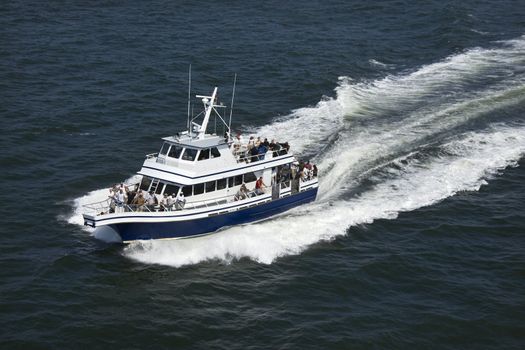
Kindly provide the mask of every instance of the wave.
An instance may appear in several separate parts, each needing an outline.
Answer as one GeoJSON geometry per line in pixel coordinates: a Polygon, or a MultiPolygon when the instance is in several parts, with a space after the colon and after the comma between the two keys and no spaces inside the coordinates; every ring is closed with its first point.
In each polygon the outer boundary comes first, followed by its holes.
{"type": "Polygon", "coordinates": [[[400,212],[409,211],[436,203],[461,191],[478,190],[491,177],[508,166],[515,165],[525,152],[525,127],[495,126],[484,132],[471,132],[441,146],[447,156],[434,158],[428,164],[411,163],[394,172],[391,179],[378,184],[372,189],[356,198],[332,202],[322,201],[292,211],[285,215],[260,223],[230,228],[218,234],[189,240],[171,241],[148,241],[132,243],[125,248],[123,254],[131,259],[150,264],[162,264],[176,267],[213,260],[228,263],[237,259],[248,258],[260,263],[269,264],[281,256],[298,254],[314,243],[333,239],[346,233],[348,228],[355,225],[370,223],[378,219],[395,219],[400,212]]]}
{"type": "MultiPolygon", "coordinates": [[[[522,103],[525,99],[525,37],[498,43],[494,49],[474,48],[411,72],[400,73],[373,81],[354,82],[350,77],[341,77],[333,98],[324,97],[316,106],[297,109],[290,114],[256,130],[257,135],[274,136],[281,141],[289,141],[295,151],[318,162],[321,173],[320,194],[317,202],[291,211],[273,219],[255,224],[229,228],[218,234],[188,240],[137,242],[124,247],[123,255],[142,262],[179,266],[211,260],[228,262],[246,257],[261,263],[270,263],[280,256],[300,253],[309,245],[345,234],[348,227],[382,218],[395,218],[399,213],[435,203],[463,190],[476,190],[500,170],[518,161],[525,150],[525,128],[521,124],[501,123],[489,116],[498,110],[522,103]],[[363,179],[369,179],[378,168],[387,174],[356,196],[354,191],[363,179]],[[486,118],[478,130],[466,131],[459,126],[486,118]],[[430,143],[441,151],[424,158],[425,148],[430,143]]],[[[74,213],[68,221],[82,226],[81,205],[105,195],[106,190],[98,190],[76,200],[74,213]]]]}

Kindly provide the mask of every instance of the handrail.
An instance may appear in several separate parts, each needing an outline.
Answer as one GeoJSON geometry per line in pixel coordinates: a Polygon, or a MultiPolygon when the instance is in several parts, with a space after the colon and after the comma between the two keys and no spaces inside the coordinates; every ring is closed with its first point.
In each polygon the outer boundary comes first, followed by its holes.
{"type": "MultiPolygon", "coordinates": [[[[88,209],[93,213],[94,216],[104,215],[110,213],[111,208],[115,211],[121,210],[123,212],[157,212],[162,210],[165,211],[172,211],[174,208],[168,208],[159,204],[157,205],[150,205],[124,204],[119,207],[109,198],[102,201],[86,204],[82,207],[88,209]]],[[[179,210],[184,210],[197,209],[203,207],[209,208],[210,206],[214,206],[230,202],[237,201],[238,194],[220,197],[192,202],[188,202],[179,210]]],[[[257,196],[254,189],[246,193],[246,198],[238,199],[239,200],[248,199],[257,196]]]]}

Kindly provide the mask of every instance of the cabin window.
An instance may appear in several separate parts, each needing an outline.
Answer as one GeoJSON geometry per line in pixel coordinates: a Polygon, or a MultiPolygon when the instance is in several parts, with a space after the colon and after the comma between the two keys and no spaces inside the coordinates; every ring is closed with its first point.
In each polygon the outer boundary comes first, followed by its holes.
{"type": "Polygon", "coordinates": [[[217,180],[217,190],[221,190],[227,187],[226,186],[227,179],[219,179],[221,180],[217,180]]]}
{"type": "Polygon", "coordinates": [[[168,154],[169,144],[165,142],[162,146],[160,151],[159,154],[164,155],[168,154]]]}
{"type": "Polygon", "coordinates": [[[170,157],[177,159],[179,158],[181,154],[183,149],[181,146],[173,145],[172,145],[168,155],[170,157]]]}
{"type": "Polygon", "coordinates": [[[161,194],[162,192],[163,187],[164,189],[164,183],[159,183],[157,186],[156,190],[155,191],[156,194],[161,194]]]}
{"type": "Polygon", "coordinates": [[[198,157],[198,161],[205,160],[209,159],[210,157],[210,150],[208,149],[204,149],[206,150],[201,150],[198,157]]]}
{"type": "Polygon", "coordinates": [[[196,149],[186,148],[182,156],[182,159],[185,160],[190,161],[194,161],[196,157],[197,153],[197,151],[196,149]]]}
{"type": "Polygon", "coordinates": [[[198,195],[204,193],[204,183],[200,183],[202,184],[197,184],[192,187],[194,187],[193,191],[194,195],[198,195]]]}
{"type": "Polygon", "coordinates": [[[205,186],[206,190],[206,194],[207,193],[215,191],[215,181],[209,181],[211,182],[207,182],[205,186]]]}
{"type": "Polygon", "coordinates": [[[182,193],[183,193],[185,197],[188,197],[192,195],[192,186],[184,186],[182,189],[182,193]]]}
{"type": "Polygon", "coordinates": [[[249,173],[244,174],[244,181],[245,183],[257,181],[257,179],[254,173],[253,172],[249,172],[249,173]]]}
{"type": "MultiPolygon", "coordinates": [[[[164,194],[170,195],[173,194],[176,196],[177,195],[179,190],[179,186],[170,184],[166,184],[165,191],[164,189],[164,194]]],[[[189,187],[190,189],[190,193],[191,191],[191,187],[189,187]]]]}
{"type": "Polygon", "coordinates": [[[234,186],[237,186],[242,185],[243,181],[243,176],[241,175],[239,175],[234,177],[234,186]]]}
{"type": "Polygon", "coordinates": [[[210,149],[211,153],[211,158],[217,158],[221,156],[221,155],[218,149],[216,148],[218,147],[214,147],[210,149]]]}
{"type": "Polygon", "coordinates": [[[150,187],[151,181],[152,179],[148,177],[143,176],[140,187],[140,189],[144,191],[148,191],[149,187],[150,187]]]}

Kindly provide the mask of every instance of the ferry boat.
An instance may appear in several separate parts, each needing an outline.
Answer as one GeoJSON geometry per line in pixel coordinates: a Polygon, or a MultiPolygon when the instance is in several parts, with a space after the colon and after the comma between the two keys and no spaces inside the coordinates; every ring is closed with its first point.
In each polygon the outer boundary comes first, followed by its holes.
{"type": "Polygon", "coordinates": [[[188,97],[188,115],[187,130],[165,138],[158,153],[148,154],[138,174],[140,181],[134,184],[123,184],[109,190],[108,198],[103,201],[86,205],[83,209],[84,225],[94,227],[109,226],[118,234],[124,243],[140,240],[189,238],[213,233],[230,226],[255,222],[283,212],[295,207],[315,200],[318,189],[317,167],[298,162],[287,143],[255,141],[255,137],[244,141],[238,134],[235,138],[230,134],[232,101],[228,123],[219,112],[225,105],[217,100],[217,86],[210,96],[195,95],[203,102],[203,111],[194,117],[190,117],[190,101],[188,97]],[[212,117],[215,122],[215,131],[208,131],[212,117]],[[217,121],[225,133],[220,135],[217,131],[217,121]]]}

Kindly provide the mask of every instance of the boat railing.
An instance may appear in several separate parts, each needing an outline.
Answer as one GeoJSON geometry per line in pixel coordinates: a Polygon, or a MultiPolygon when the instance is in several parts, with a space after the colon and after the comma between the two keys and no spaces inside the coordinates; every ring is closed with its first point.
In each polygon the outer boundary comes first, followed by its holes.
{"type": "Polygon", "coordinates": [[[236,149],[233,147],[232,152],[238,164],[239,163],[251,163],[266,159],[272,157],[274,158],[288,153],[288,151],[284,148],[277,150],[269,150],[263,154],[251,155],[248,150],[246,146],[242,146],[236,149]]]}
{"type": "Polygon", "coordinates": [[[183,203],[176,203],[169,207],[161,204],[149,205],[126,204],[118,205],[110,198],[98,202],[87,204],[83,206],[86,210],[86,213],[95,216],[103,215],[112,213],[131,212],[156,212],[171,211],[186,210],[215,207],[222,204],[238,201],[255,197],[257,196],[255,189],[242,194],[240,193],[216,198],[183,203]]]}

